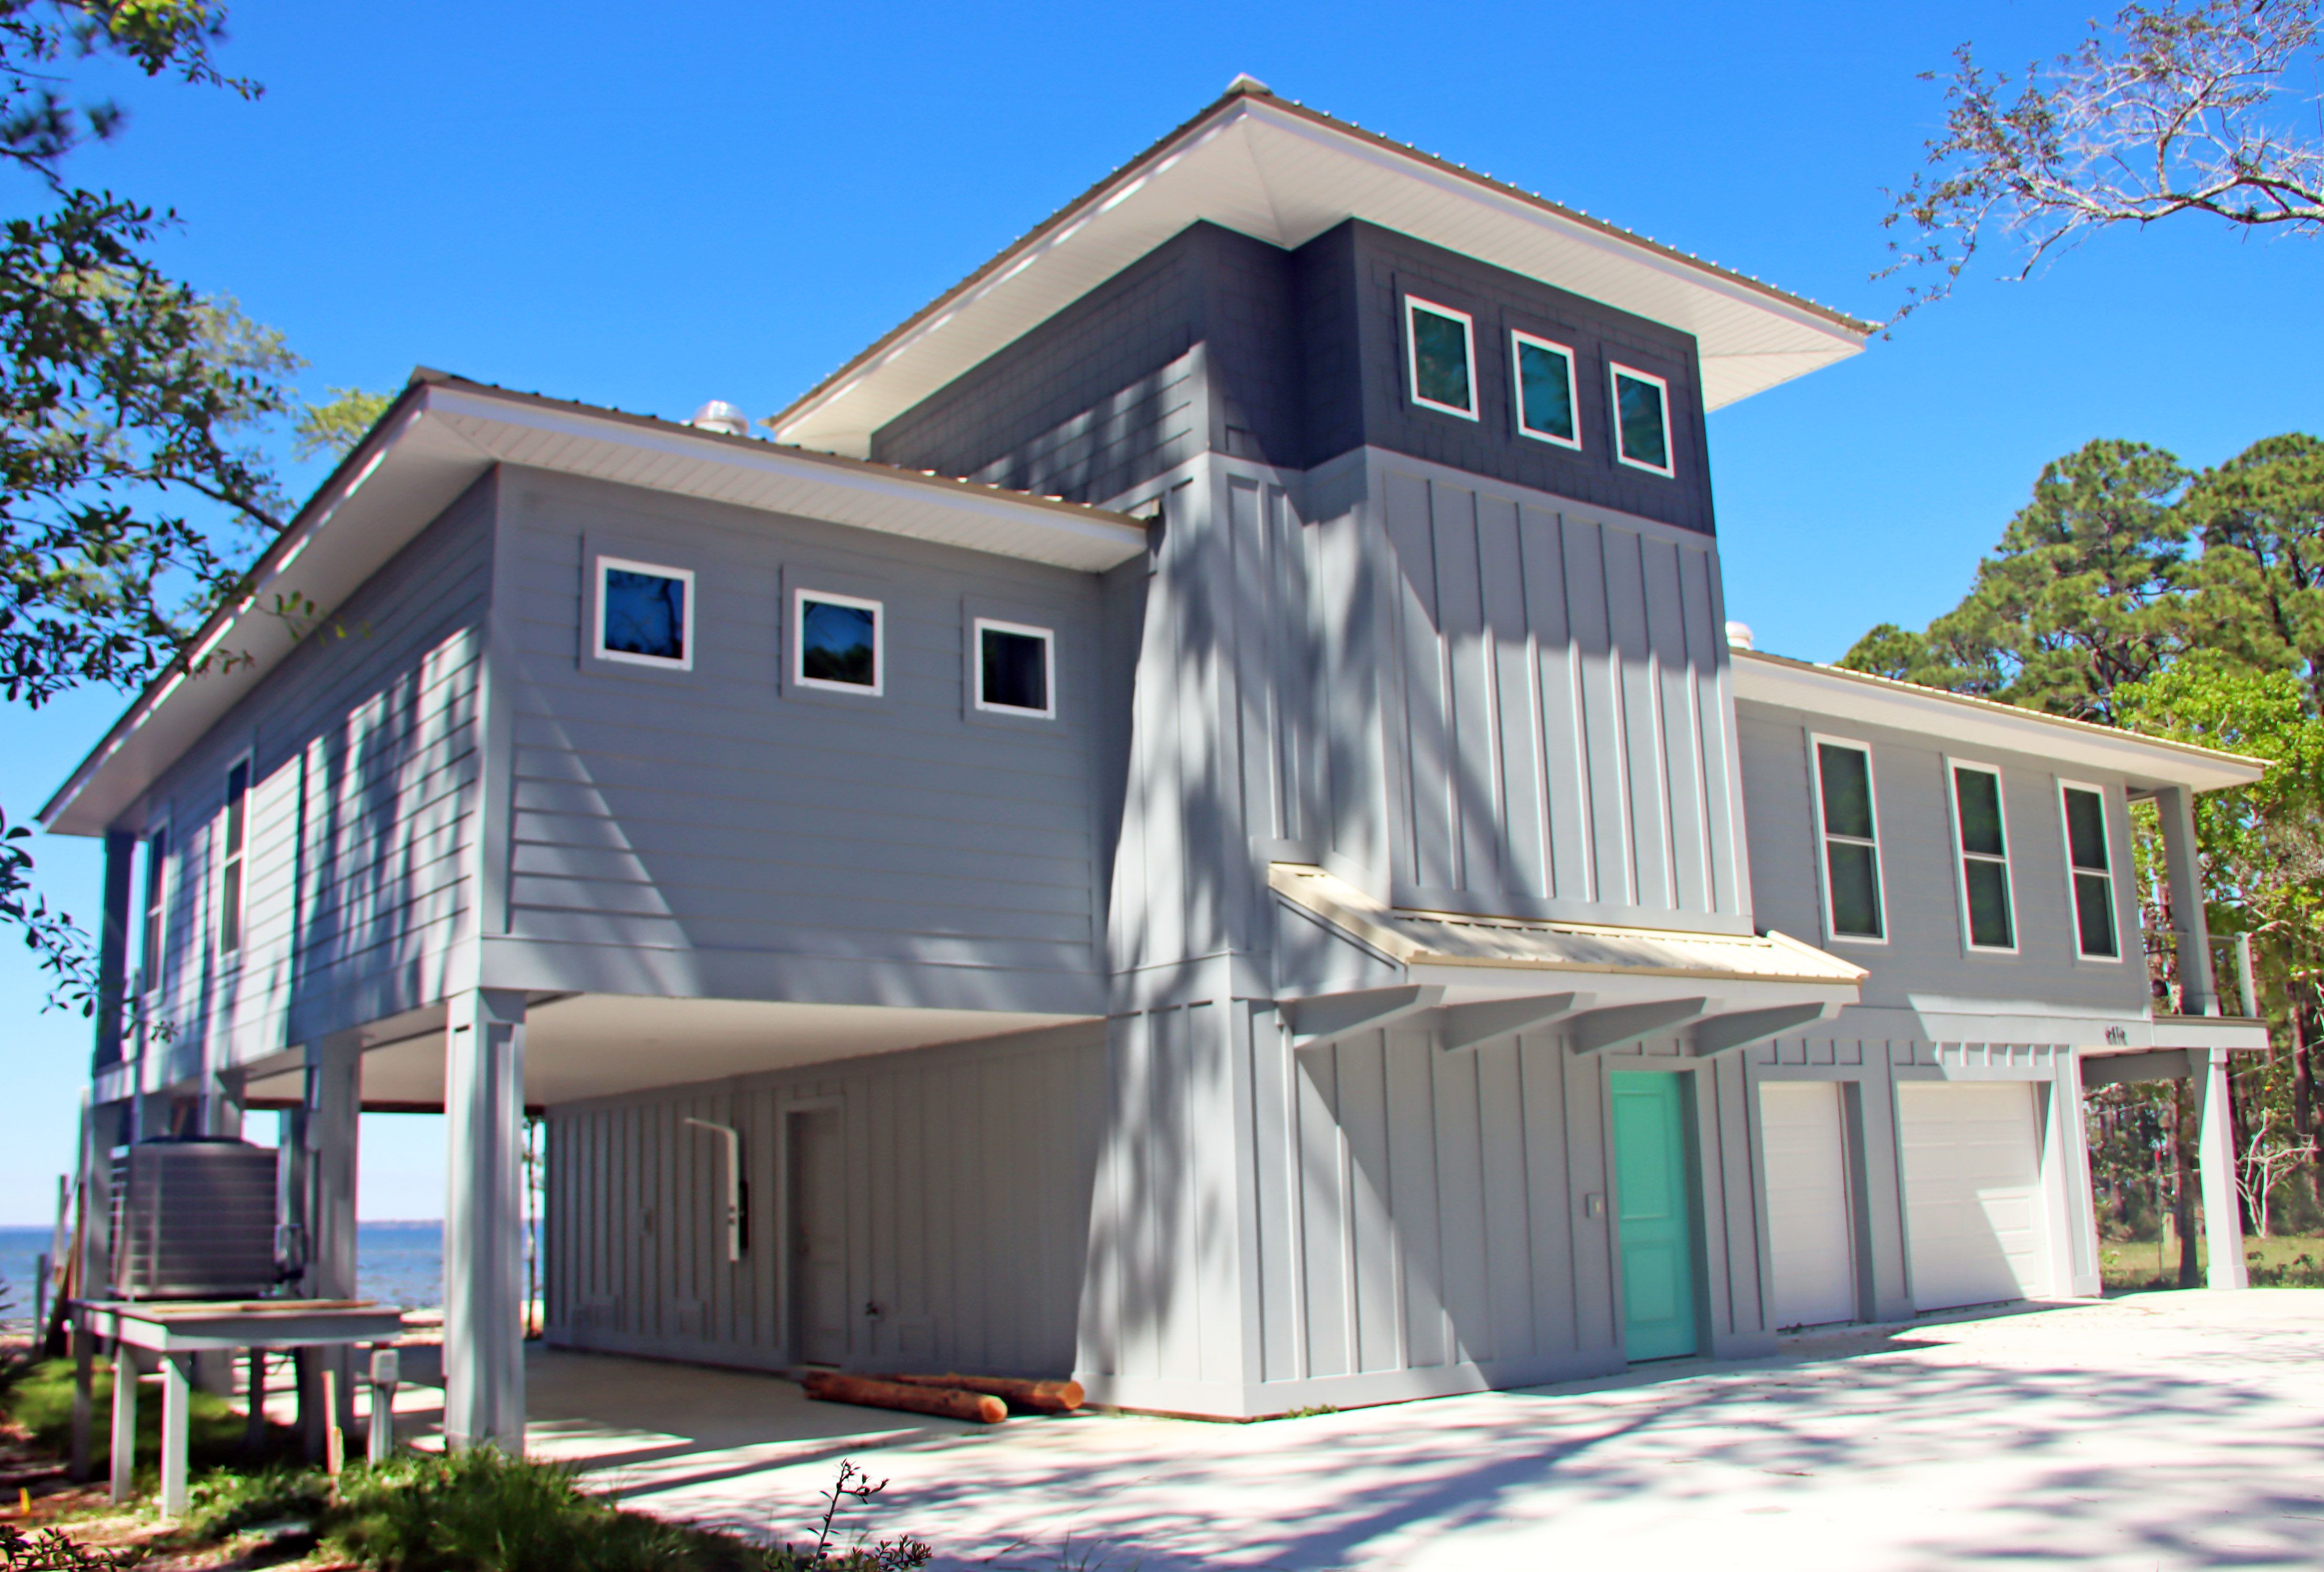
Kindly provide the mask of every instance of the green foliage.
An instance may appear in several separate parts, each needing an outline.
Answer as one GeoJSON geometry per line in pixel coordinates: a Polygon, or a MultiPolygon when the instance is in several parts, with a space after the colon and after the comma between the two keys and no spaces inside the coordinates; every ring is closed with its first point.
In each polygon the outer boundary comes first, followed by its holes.
{"type": "MultiPolygon", "coordinates": [[[[11,1387],[0,1393],[0,1410],[42,1446],[60,1454],[68,1447],[75,1369],[69,1358],[34,1362],[11,1387]]],[[[217,1395],[197,1388],[190,1393],[189,1433],[190,1457],[198,1466],[244,1461],[244,1417],[217,1395]]],[[[110,1446],[112,1372],[109,1360],[97,1360],[93,1380],[92,1438],[96,1456],[106,1456],[110,1446]]],[[[158,1462],[161,1412],[158,1393],[141,1392],[137,1425],[139,1457],[158,1462]]]]}
{"type": "Polygon", "coordinates": [[[327,402],[306,405],[293,430],[296,455],[301,461],[325,452],[341,458],[351,452],[393,402],[395,395],[368,393],[358,389],[334,387],[327,402]]]}
{"type": "Polygon", "coordinates": [[[2183,511],[2204,547],[2192,578],[2194,590],[2190,618],[2197,641],[2250,668],[2292,671],[2304,680],[2308,707],[2324,712],[2324,440],[2294,433],[2266,439],[2199,478],[2184,501],[2183,511]]]}
{"type": "Polygon", "coordinates": [[[0,1567],[9,1572],[97,1572],[130,1567],[138,1559],[134,1552],[112,1552],[84,1548],[62,1531],[50,1528],[27,1535],[12,1525],[0,1524],[0,1567]]]}

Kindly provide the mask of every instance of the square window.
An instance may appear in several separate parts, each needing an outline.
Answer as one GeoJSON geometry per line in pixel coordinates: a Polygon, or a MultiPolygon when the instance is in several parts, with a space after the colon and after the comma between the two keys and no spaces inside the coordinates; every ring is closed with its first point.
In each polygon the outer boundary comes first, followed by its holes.
{"type": "Polygon", "coordinates": [[[1053,634],[1050,630],[978,617],[973,624],[978,666],[975,707],[987,711],[1047,717],[1054,717],[1053,634]]]}
{"type": "Polygon", "coordinates": [[[794,596],[794,677],[801,686],[877,696],[883,692],[881,604],[876,601],[833,593],[799,589],[794,596]]]}
{"type": "Polygon", "coordinates": [[[1525,436],[1577,449],[1582,446],[1578,428],[1574,356],[1569,348],[1521,332],[1512,332],[1518,430],[1525,436]]]}
{"type": "Polygon", "coordinates": [[[610,557],[599,557],[595,655],[605,661],[678,670],[690,669],[692,647],[693,572],[685,569],[657,566],[610,557]]]}
{"type": "Polygon", "coordinates": [[[1478,418],[1474,393],[1472,319],[1469,314],[1408,297],[1406,302],[1412,400],[1416,405],[1472,421],[1478,418]]]}
{"type": "Polygon", "coordinates": [[[1668,437],[1667,383],[1661,377],[1617,365],[1610,368],[1615,411],[1617,457],[1622,464],[1667,476],[1674,476],[1668,437]]]}

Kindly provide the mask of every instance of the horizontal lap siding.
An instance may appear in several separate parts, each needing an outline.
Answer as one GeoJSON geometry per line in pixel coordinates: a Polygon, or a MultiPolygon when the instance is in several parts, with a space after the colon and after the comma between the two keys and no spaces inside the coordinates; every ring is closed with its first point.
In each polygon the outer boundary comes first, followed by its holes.
{"type": "Polygon", "coordinates": [[[1078,1034],[936,1049],[550,1110],[547,1211],[550,1340],[567,1345],[771,1368],[791,1364],[785,1265],[787,1110],[835,1104],[842,1115],[852,1365],[1061,1375],[1073,1366],[1103,1053],[1094,1026],[1078,1034]],[[726,1261],[722,1138],[683,1123],[693,1116],[741,1131],[750,1231],[742,1262],[726,1261]]]}
{"type": "Polygon", "coordinates": [[[1085,976],[1095,975],[1096,581],[1087,576],[818,523],[528,474],[513,489],[507,575],[520,680],[513,703],[507,934],[561,947],[572,987],[604,985],[613,950],[725,950],[896,960],[1085,976]],[[637,675],[580,661],[586,559],[603,550],[631,557],[659,549],[697,573],[694,670],[637,675]],[[883,602],[884,695],[860,698],[799,692],[785,684],[786,583],[815,585],[819,574],[832,588],[883,602]],[[1055,627],[1057,722],[995,724],[969,715],[965,619],[977,614],[1055,627]]]}
{"type": "Polygon", "coordinates": [[[1530,500],[1388,467],[1378,495],[1392,553],[1394,647],[1389,661],[1390,755],[1397,789],[1395,871],[1400,900],[1522,911],[1539,906],[1630,922],[1744,913],[1729,773],[1732,747],[1725,687],[1726,649],[1711,541],[1547,509],[1530,500]]]}
{"type": "Polygon", "coordinates": [[[167,815],[177,854],[167,945],[169,966],[154,1017],[179,1029],[177,1073],[191,1073],[208,1043],[227,1042],[244,1059],[442,997],[452,953],[469,931],[475,901],[467,873],[476,811],[479,663],[491,562],[493,491],[489,480],[474,488],[318,627],[162,780],[151,815],[167,815]],[[247,819],[244,939],[239,966],[222,967],[216,946],[224,773],[245,748],[254,760],[247,819]]]}

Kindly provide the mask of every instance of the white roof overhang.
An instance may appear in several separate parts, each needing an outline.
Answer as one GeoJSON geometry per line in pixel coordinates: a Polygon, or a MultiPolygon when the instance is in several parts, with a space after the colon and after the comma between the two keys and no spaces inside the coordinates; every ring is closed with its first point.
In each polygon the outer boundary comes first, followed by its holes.
{"type": "Polygon", "coordinates": [[[1875,327],[1295,104],[1236,91],[1182,126],[876,343],[768,422],[780,439],[843,454],[867,455],[872,432],[1192,224],[1204,219],[1289,249],[1353,217],[1693,334],[1698,342],[1706,407],[1716,409],[1858,353],[1875,327]]]}
{"type": "Polygon", "coordinates": [[[2125,778],[2135,794],[2175,785],[2203,791],[2253,783],[2264,773],[2264,761],[1840,669],[1740,649],[1732,651],[1734,690],[1738,701],[1780,707],[1841,722],[1902,730],[1966,745],[2055,760],[2062,767],[2125,778]]]}
{"type": "Polygon", "coordinates": [[[52,833],[98,835],[296,646],[290,622],[273,608],[296,604],[305,620],[327,615],[493,465],[518,465],[823,521],[1094,573],[1135,558],[1148,543],[1145,524],[1098,509],[477,384],[431,374],[413,383],[254,568],[240,593],[208,621],[182,661],[154,680],[41,812],[52,833]]]}

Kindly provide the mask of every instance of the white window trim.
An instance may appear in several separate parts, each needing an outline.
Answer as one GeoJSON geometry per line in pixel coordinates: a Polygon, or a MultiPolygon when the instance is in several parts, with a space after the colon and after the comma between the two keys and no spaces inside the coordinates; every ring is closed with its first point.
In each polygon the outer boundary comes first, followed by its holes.
{"type": "Polygon", "coordinates": [[[596,589],[593,653],[597,660],[670,670],[689,670],[693,662],[696,599],[695,573],[689,569],[602,554],[595,559],[596,589]],[[680,580],[684,587],[682,624],[679,635],[684,655],[678,659],[610,649],[604,641],[607,615],[607,574],[613,569],[680,580]]]}
{"type": "Polygon", "coordinates": [[[1408,393],[1413,405],[1472,421],[1480,421],[1480,391],[1472,315],[1408,293],[1404,298],[1404,332],[1406,342],[1408,393]],[[1464,409],[1426,398],[1420,393],[1417,356],[1417,337],[1413,326],[1413,312],[1421,310],[1460,323],[1463,332],[1472,408],[1464,409]]]}
{"type": "Polygon", "coordinates": [[[1675,441],[1671,418],[1667,379],[1619,363],[1609,362],[1609,384],[1614,453],[1618,464],[1671,479],[1675,476],[1675,441]],[[1626,377],[1652,384],[1657,391],[1661,407],[1667,464],[1659,467],[1628,456],[1622,437],[1619,398],[1619,378],[1626,377]]]}
{"type": "Polygon", "coordinates": [[[234,769],[239,766],[245,771],[243,800],[243,837],[240,854],[230,854],[226,838],[230,799],[223,795],[215,820],[217,842],[211,893],[212,944],[222,966],[237,966],[247,947],[249,929],[249,854],[251,838],[252,800],[256,782],[253,754],[245,752],[227,763],[220,778],[222,785],[230,784],[234,769]],[[241,885],[236,903],[237,930],[235,946],[229,949],[225,942],[226,891],[229,873],[239,874],[241,885]]]}
{"type": "Polygon", "coordinates": [[[1517,432],[1523,437],[1577,451],[1582,449],[1578,384],[1578,356],[1573,347],[1524,331],[1512,329],[1510,356],[1513,405],[1517,432]],[[1529,428],[1525,419],[1522,348],[1527,346],[1557,353],[1564,357],[1569,407],[1574,417],[1575,432],[1570,439],[1529,428]]]}
{"type": "Polygon", "coordinates": [[[2130,936],[2126,933],[2121,917],[2120,882],[2116,862],[2116,837],[2113,826],[2107,822],[2111,807],[2106,790],[2097,784],[2059,777],[2057,800],[2070,925],[2076,960],[2100,965],[2123,965],[2130,936]],[[2086,952],[2081,948],[2079,894],[2074,883],[2078,869],[2074,862],[2070,821],[2067,815],[2065,792],[2072,789],[2094,794],[2099,800],[2101,830],[2105,836],[2110,924],[2115,935],[2116,949],[2113,956],[2086,952]]]}
{"type": "Polygon", "coordinates": [[[885,617],[883,602],[869,598],[800,587],[792,591],[790,643],[791,650],[790,670],[793,682],[801,688],[866,697],[884,696],[885,662],[884,651],[885,617]],[[871,610],[873,615],[874,681],[868,686],[804,676],[804,606],[807,600],[871,610]]]}
{"type": "Polygon", "coordinates": [[[171,877],[173,827],[166,817],[145,830],[143,848],[148,874],[139,895],[140,947],[138,992],[140,998],[158,991],[166,957],[172,881],[171,877]],[[156,836],[162,837],[162,851],[157,864],[152,849],[156,836]]]}
{"type": "MultiPolygon", "coordinates": [[[[1886,884],[1877,802],[1877,773],[1869,744],[1859,740],[1831,734],[1807,733],[1810,795],[1815,834],[1813,850],[1817,879],[1821,894],[1824,930],[1828,942],[1885,947],[1889,943],[1890,928],[1886,907],[1886,884]],[[1836,927],[1827,853],[1827,836],[1824,825],[1820,748],[1825,744],[1858,751],[1866,759],[1868,795],[1874,833],[1871,840],[1880,933],[1877,937],[1838,932],[1836,927]]],[[[1850,844],[1857,844],[1855,837],[1848,837],[1850,844]]]]}
{"type": "Polygon", "coordinates": [[[2015,956],[2020,952],[2021,926],[2015,909],[2016,883],[2006,819],[2006,787],[2000,768],[1972,759],[1944,755],[1948,800],[1951,809],[1951,831],[1962,947],[1967,953],[1993,956],[2015,956]],[[2013,942],[2007,946],[1979,945],[1974,939],[1969,902],[1967,864],[1971,860],[1991,862],[1993,857],[1968,852],[1963,844],[1963,819],[1959,793],[1958,772],[1964,770],[1987,774],[1994,779],[2003,845],[2001,861],[2007,901],[2006,919],[2013,942]]]}
{"type": "Polygon", "coordinates": [[[989,713],[1032,718],[1055,719],[1056,712],[1056,690],[1055,663],[1056,640],[1054,630],[989,617],[973,617],[971,642],[974,663],[971,674],[973,700],[976,709],[989,713]],[[1042,643],[1044,657],[1044,689],[1047,707],[1036,708],[988,702],[983,697],[982,663],[982,636],[987,630],[1038,638],[1042,643]]]}

